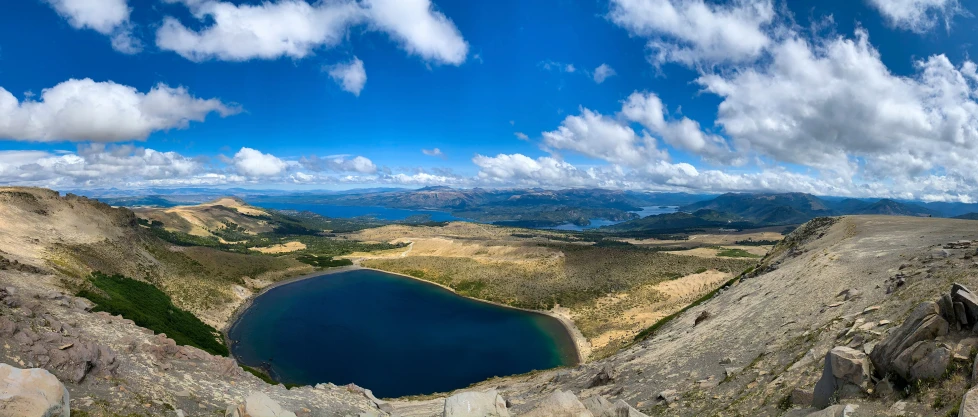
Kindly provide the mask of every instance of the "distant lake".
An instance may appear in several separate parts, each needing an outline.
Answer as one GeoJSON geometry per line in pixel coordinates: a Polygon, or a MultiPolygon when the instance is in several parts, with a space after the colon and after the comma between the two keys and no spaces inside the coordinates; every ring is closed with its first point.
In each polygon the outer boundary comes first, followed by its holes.
{"type": "Polygon", "coordinates": [[[299,203],[275,202],[262,201],[254,204],[255,206],[279,210],[309,211],[327,217],[338,218],[372,217],[379,220],[398,221],[406,219],[412,216],[417,216],[421,215],[430,216],[431,221],[448,221],[465,220],[456,217],[447,212],[423,210],[402,209],[373,206],[355,206],[299,203]]]}
{"type": "MultiPolygon", "coordinates": [[[[572,231],[580,231],[599,228],[604,226],[608,226],[621,223],[623,221],[615,221],[603,219],[590,219],[591,224],[587,226],[581,226],[571,223],[566,223],[561,225],[549,227],[541,227],[541,229],[572,231]]],[[[644,207],[639,211],[632,212],[639,215],[643,218],[652,215],[674,213],[678,210],[678,206],[652,206],[648,207],[644,207]]]]}
{"type": "Polygon", "coordinates": [[[351,383],[370,389],[380,398],[450,391],[496,376],[504,376],[577,363],[576,350],[567,330],[555,319],[545,315],[502,307],[465,298],[433,284],[372,270],[354,270],[289,283],[272,289],[256,298],[229,331],[232,353],[242,364],[267,369],[278,381],[306,385],[329,382],[340,385],[351,383]]]}

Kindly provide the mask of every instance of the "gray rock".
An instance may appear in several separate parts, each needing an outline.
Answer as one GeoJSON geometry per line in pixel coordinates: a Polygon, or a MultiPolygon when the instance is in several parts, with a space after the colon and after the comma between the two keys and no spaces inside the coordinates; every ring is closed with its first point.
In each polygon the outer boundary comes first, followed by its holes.
{"type": "Polygon", "coordinates": [[[549,396],[541,401],[531,410],[522,417],[594,417],[593,415],[575,395],[568,391],[564,391],[556,390],[549,396]]]}
{"type": "Polygon", "coordinates": [[[804,406],[808,406],[812,405],[814,394],[813,390],[804,389],[800,388],[796,388],[791,391],[790,397],[792,405],[804,406]]]}
{"type": "Polygon", "coordinates": [[[848,417],[855,411],[855,407],[851,405],[834,405],[821,410],[807,415],[807,417],[848,417]]]}
{"type": "MultiPolygon", "coordinates": [[[[948,333],[948,322],[941,316],[937,304],[933,302],[925,302],[918,305],[902,325],[888,334],[886,338],[875,346],[870,355],[874,367],[880,375],[884,375],[893,373],[900,374],[894,365],[895,360],[906,350],[918,342],[935,339],[948,333]]],[[[904,368],[903,374],[907,374],[909,370],[904,368]]]]}
{"type": "Polygon", "coordinates": [[[0,364],[0,417],[69,417],[69,394],[66,388],[54,375],[43,369],[20,369],[4,364],[0,364]]]}
{"type": "Polygon", "coordinates": [[[959,410],[958,417],[978,417],[978,386],[968,391],[964,396],[960,405],[959,410]]]}
{"type": "Polygon", "coordinates": [[[498,393],[495,389],[484,391],[466,391],[455,394],[446,399],[444,404],[443,417],[509,417],[510,414],[506,406],[506,402],[498,393]]]}
{"type": "Polygon", "coordinates": [[[886,399],[892,396],[896,393],[896,390],[892,383],[887,379],[884,378],[877,383],[874,389],[874,392],[878,397],[886,399]]]}
{"type": "Polygon", "coordinates": [[[646,414],[642,413],[622,400],[620,399],[614,403],[614,417],[648,417],[646,414]]]}
{"type": "Polygon", "coordinates": [[[614,382],[615,374],[613,366],[609,364],[604,364],[601,368],[597,374],[593,377],[586,387],[587,388],[591,388],[599,386],[607,385],[614,382]]]}
{"type": "Polygon", "coordinates": [[[394,409],[392,405],[385,401],[379,399],[374,396],[371,390],[367,389],[363,390],[365,396],[380,410],[385,412],[389,414],[393,413],[394,409]]]}
{"type": "Polygon", "coordinates": [[[602,396],[598,395],[593,395],[586,398],[582,401],[586,408],[591,412],[594,417],[616,417],[615,410],[614,411],[615,405],[602,396]]]}
{"type": "Polygon", "coordinates": [[[978,297],[961,284],[953,283],[951,291],[951,297],[954,302],[962,304],[966,312],[968,323],[974,323],[978,322],[978,297]]]}
{"type": "Polygon", "coordinates": [[[862,352],[843,346],[834,348],[826,354],[825,364],[823,370],[822,376],[816,384],[813,393],[812,405],[817,408],[826,408],[840,390],[849,395],[868,391],[872,373],[872,367],[868,357],[862,352]]]}
{"type": "Polygon", "coordinates": [[[909,371],[910,378],[913,380],[933,380],[942,377],[946,371],[950,362],[951,356],[951,351],[947,346],[934,342],[924,344],[922,352],[920,348],[912,354],[915,359],[919,356],[914,362],[909,371]]]}
{"type": "Polygon", "coordinates": [[[271,399],[265,394],[258,391],[254,391],[246,398],[244,403],[237,405],[233,405],[228,408],[225,414],[226,417],[297,417],[294,413],[283,409],[277,402],[271,399]]]}
{"type": "Polygon", "coordinates": [[[678,392],[673,389],[669,389],[660,392],[657,396],[657,399],[664,401],[668,404],[671,404],[678,401],[679,397],[678,392]]]}

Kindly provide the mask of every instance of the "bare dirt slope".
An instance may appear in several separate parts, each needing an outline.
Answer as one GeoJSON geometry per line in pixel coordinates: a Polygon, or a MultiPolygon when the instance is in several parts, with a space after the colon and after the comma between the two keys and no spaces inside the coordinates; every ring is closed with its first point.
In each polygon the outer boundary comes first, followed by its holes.
{"type": "Polygon", "coordinates": [[[226,197],[198,205],[180,206],[163,209],[155,208],[137,208],[133,210],[139,217],[149,220],[156,220],[162,222],[168,230],[177,231],[203,237],[213,236],[212,231],[222,228],[228,223],[233,223],[237,225],[246,233],[255,233],[268,232],[272,230],[271,226],[263,218],[269,215],[264,210],[251,206],[236,198],[226,197]]]}
{"type": "MultiPolygon", "coordinates": [[[[121,274],[153,283],[169,294],[177,305],[193,312],[210,325],[222,329],[236,307],[245,301],[241,294],[248,295],[262,286],[280,279],[310,272],[312,267],[290,259],[231,253],[200,247],[177,247],[164,242],[148,233],[138,223],[136,215],[128,209],[114,208],[97,201],[73,195],[61,196],[55,191],[34,188],[0,187],[0,256],[39,267],[48,272],[56,272],[61,286],[74,291],[92,271],[121,274]]],[[[213,208],[236,200],[211,202],[213,208]]]]}
{"type": "MultiPolygon", "coordinates": [[[[497,387],[519,415],[556,390],[570,390],[581,398],[600,393],[612,400],[623,399],[650,415],[700,416],[780,416],[791,403],[789,395],[794,388],[811,389],[820,376],[826,352],[835,346],[846,345],[862,350],[872,346],[892,327],[898,325],[919,302],[938,298],[954,281],[978,289],[978,266],[973,258],[977,245],[967,249],[942,249],[942,245],[960,240],[978,240],[978,222],[970,221],[886,216],[848,216],[832,223],[815,221],[797,232],[765,259],[758,275],[750,276],[663,326],[653,337],[625,349],[611,357],[573,369],[548,371],[526,376],[499,379],[480,384],[477,388],[497,387]],[[602,369],[612,376],[612,382],[593,386],[593,380],[602,369]],[[660,401],[659,393],[675,389],[675,402],[660,401]],[[840,293],[855,289],[862,294],[847,301],[840,293]],[[898,273],[906,274],[905,284],[897,287],[893,278],[898,273]],[[709,317],[695,325],[696,319],[704,314],[709,317]]],[[[858,408],[850,416],[897,415],[952,415],[967,386],[945,382],[917,387],[908,398],[847,400],[858,408]],[[905,411],[889,411],[899,399],[905,403],[895,405],[905,411]]],[[[423,402],[395,404],[406,415],[436,415],[441,403],[434,399],[423,402]]]]}

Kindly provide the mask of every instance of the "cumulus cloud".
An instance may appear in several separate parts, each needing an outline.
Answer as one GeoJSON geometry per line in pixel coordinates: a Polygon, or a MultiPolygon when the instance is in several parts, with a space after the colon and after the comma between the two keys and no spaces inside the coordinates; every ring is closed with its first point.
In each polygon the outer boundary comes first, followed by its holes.
{"type": "Polygon", "coordinates": [[[528,141],[529,139],[528,135],[522,132],[515,132],[514,134],[519,140],[528,141]]]}
{"type": "Polygon", "coordinates": [[[688,151],[710,160],[726,164],[738,165],[744,162],[741,156],[732,151],[724,139],[718,135],[708,134],[702,131],[698,122],[684,117],[677,120],[667,119],[665,106],[656,94],[648,92],[634,92],[623,103],[621,114],[627,121],[638,122],[650,132],[661,138],[668,144],[676,148],[688,151]]]}
{"type": "Polygon", "coordinates": [[[376,165],[369,159],[362,156],[358,156],[351,158],[347,155],[339,155],[329,156],[321,158],[314,155],[309,157],[303,157],[298,161],[300,165],[312,171],[354,172],[360,173],[371,174],[377,171],[376,165]]]}
{"type": "Polygon", "coordinates": [[[522,185],[559,184],[563,186],[578,186],[588,184],[588,173],[579,170],[570,164],[552,157],[531,158],[521,154],[501,154],[494,157],[476,155],[472,161],[480,168],[478,178],[492,184],[517,184],[522,185]]]}
{"type": "Polygon", "coordinates": [[[141,48],[140,42],[132,36],[129,18],[131,10],[128,6],[126,0],[45,0],[57,13],[67,20],[70,25],[77,29],[90,29],[110,37],[113,48],[121,52],[130,54],[139,52],[141,48]]]}
{"type": "Polygon", "coordinates": [[[641,166],[649,161],[668,158],[667,154],[657,148],[656,139],[646,134],[639,135],[634,130],[615,119],[592,111],[582,107],[580,115],[567,116],[557,130],[542,133],[544,144],[555,149],[570,150],[594,158],[602,159],[612,163],[633,166],[641,166]]]}
{"type": "Polygon", "coordinates": [[[422,149],[422,153],[426,155],[436,157],[440,157],[444,158],[445,156],[443,152],[438,148],[435,148],[431,149],[422,149]]]}
{"type": "Polygon", "coordinates": [[[144,94],[135,88],[110,82],[96,82],[90,79],[72,79],[42,91],[39,100],[26,99],[22,102],[5,89],[0,88],[0,139],[50,142],[55,141],[83,141],[108,142],[146,139],[152,132],[187,127],[191,121],[202,122],[209,113],[217,113],[222,117],[238,113],[240,109],[234,105],[226,104],[217,99],[200,99],[193,96],[183,87],[172,87],[160,84],[144,94]]]}
{"type": "Polygon", "coordinates": [[[279,175],[285,171],[288,165],[286,162],[273,155],[264,153],[251,148],[242,147],[234,156],[231,162],[239,174],[249,177],[267,177],[279,175]]]}
{"type": "Polygon", "coordinates": [[[609,17],[611,21],[627,30],[633,36],[648,38],[648,47],[651,52],[650,60],[658,64],[673,62],[689,65],[747,61],[758,57],[772,41],[766,30],[776,16],[772,0],[735,0],[726,4],[709,3],[704,0],[612,0],[609,17]]]}
{"type": "Polygon", "coordinates": [[[870,5],[877,9],[890,24],[895,27],[920,33],[926,32],[932,29],[940,19],[944,19],[946,27],[950,28],[950,21],[955,15],[968,13],[960,5],[958,0],[867,0],[870,5]]]}
{"type": "Polygon", "coordinates": [[[311,4],[303,0],[281,0],[252,5],[213,0],[164,0],[171,3],[181,3],[190,8],[196,19],[210,24],[199,30],[189,28],[174,17],[166,17],[156,35],[156,43],[159,48],[172,51],[190,60],[199,61],[214,59],[233,61],[287,57],[300,59],[314,53],[317,48],[330,48],[342,42],[351,27],[365,24],[367,28],[385,33],[409,53],[431,62],[459,65],[465,61],[468,50],[468,45],[452,21],[435,9],[430,0],[366,0],[361,3],[351,0],[324,1],[311,4]]]}
{"type": "Polygon", "coordinates": [[[975,179],[975,159],[967,157],[978,151],[978,89],[977,66],[969,60],[956,68],[943,54],[916,61],[917,74],[909,77],[893,75],[880,59],[879,53],[869,42],[868,34],[860,29],[854,39],[839,37],[813,43],[795,37],[773,48],[770,64],[733,73],[703,75],[697,82],[723,99],[719,109],[718,122],[734,140],[778,161],[809,166],[849,177],[858,173],[874,178],[904,178],[920,176],[938,168],[975,179]]]}
{"type": "Polygon", "coordinates": [[[468,50],[468,45],[453,22],[442,13],[436,10],[430,0],[365,0],[366,12],[371,26],[386,33],[395,40],[408,52],[429,61],[458,65],[465,61],[468,50]]]}
{"type": "Polygon", "coordinates": [[[608,78],[617,74],[614,69],[608,65],[603,63],[598,67],[594,70],[593,79],[596,83],[600,84],[604,82],[608,78]]]}
{"type": "Polygon", "coordinates": [[[363,62],[355,56],[352,61],[347,62],[330,66],[326,68],[329,75],[343,90],[351,93],[358,97],[364,86],[367,80],[367,76],[365,72],[363,62]]]}

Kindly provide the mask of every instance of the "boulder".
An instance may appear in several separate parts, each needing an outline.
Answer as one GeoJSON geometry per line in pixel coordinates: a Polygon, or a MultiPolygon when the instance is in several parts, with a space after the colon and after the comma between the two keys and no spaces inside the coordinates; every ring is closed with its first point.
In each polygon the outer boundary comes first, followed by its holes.
{"type": "Polygon", "coordinates": [[[614,403],[614,417],[648,417],[646,414],[642,413],[622,400],[619,399],[618,401],[614,403]]]}
{"type": "Polygon", "coordinates": [[[834,405],[823,410],[808,414],[807,417],[848,417],[855,411],[855,407],[850,405],[834,405]]]}
{"type": "Polygon", "coordinates": [[[447,398],[444,405],[443,417],[509,417],[510,413],[507,409],[505,400],[501,397],[495,389],[484,391],[466,391],[455,394],[447,398]]]}
{"type": "Polygon", "coordinates": [[[961,303],[965,311],[966,315],[965,319],[972,324],[978,323],[978,297],[961,284],[953,283],[951,290],[951,298],[956,303],[961,303]]]}
{"type": "Polygon", "coordinates": [[[673,389],[669,389],[660,392],[657,396],[657,399],[664,401],[668,404],[671,404],[678,401],[679,397],[678,392],[673,389]]]}
{"type": "MultiPolygon", "coordinates": [[[[900,327],[892,331],[879,343],[871,351],[870,358],[874,367],[880,375],[895,374],[900,374],[894,365],[897,358],[906,350],[919,342],[927,340],[933,340],[948,333],[949,327],[948,321],[943,318],[936,302],[924,302],[917,306],[900,327]]],[[[904,374],[908,373],[908,369],[904,369],[904,374]]]]}
{"type": "Polygon", "coordinates": [[[809,390],[800,388],[796,388],[792,390],[790,395],[791,405],[805,406],[806,407],[812,405],[814,394],[812,390],[809,390]]]}
{"type": "Polygon", "coordinates": [[[582,402],[585,406],[592,414],[595,417],[616,417],[613,404],[601,395],[592,395],[592,396],[585,398],[582,402]]]}
{"type": "Polygon", "coordinates": [[[230,406],[226,411],[225,417],[296,417],[295,413],[285,410],[275,401],[271,399],[265,394],[261,392],[255,391],[250,394],[242,404],[230,406]]]}
{"type": "Polygon", "coordinates": [[[20,369],[4,364],[0,364],[0,417],[69,417],[69,394],[64,385],[51,373],[42,369],[20,369]]]}
{"type": "Polygon", "coordinates": [[[568,391],[564,391],[556,390],[549,396],[541,401],[531,410],[523,415],[525,417],[594,417],[593,415],[575,395],[568,391]]]}
{"type": "Polygon", "coordinates": [[[812,405],[817,408],[827,407],[838,391],[843,390],[847,392],[868,392],[871,382],[872,366],[866,354],[848,347],[842,346],[834,348],[827,353],[822,375],[816,384],[813,392],[812,405]]]}
{"type": "Polygon", "coordinates": [[[959,407],[958,417],[978,417],[978,387],[971,389],[965,394],[959,407]]]}
{"type": "Polygon", "coordinates": [[[935,341],[924,341],[916,343],[898,356],[894,363],[894,372],[901,377],[908,381],[931,380],[941,377],[945,372],[950,362],[951,356],[951,350],[945,345],[935,341]]]}
{"type": "Polygon", "coordinates": [[[601,368],[597,374],[593,377],[586,387],[587,388],[591,388],[595,387],[609,384],[614,382],[615,373],[613,367],[609,364],[604,364],[601,368]]]}

